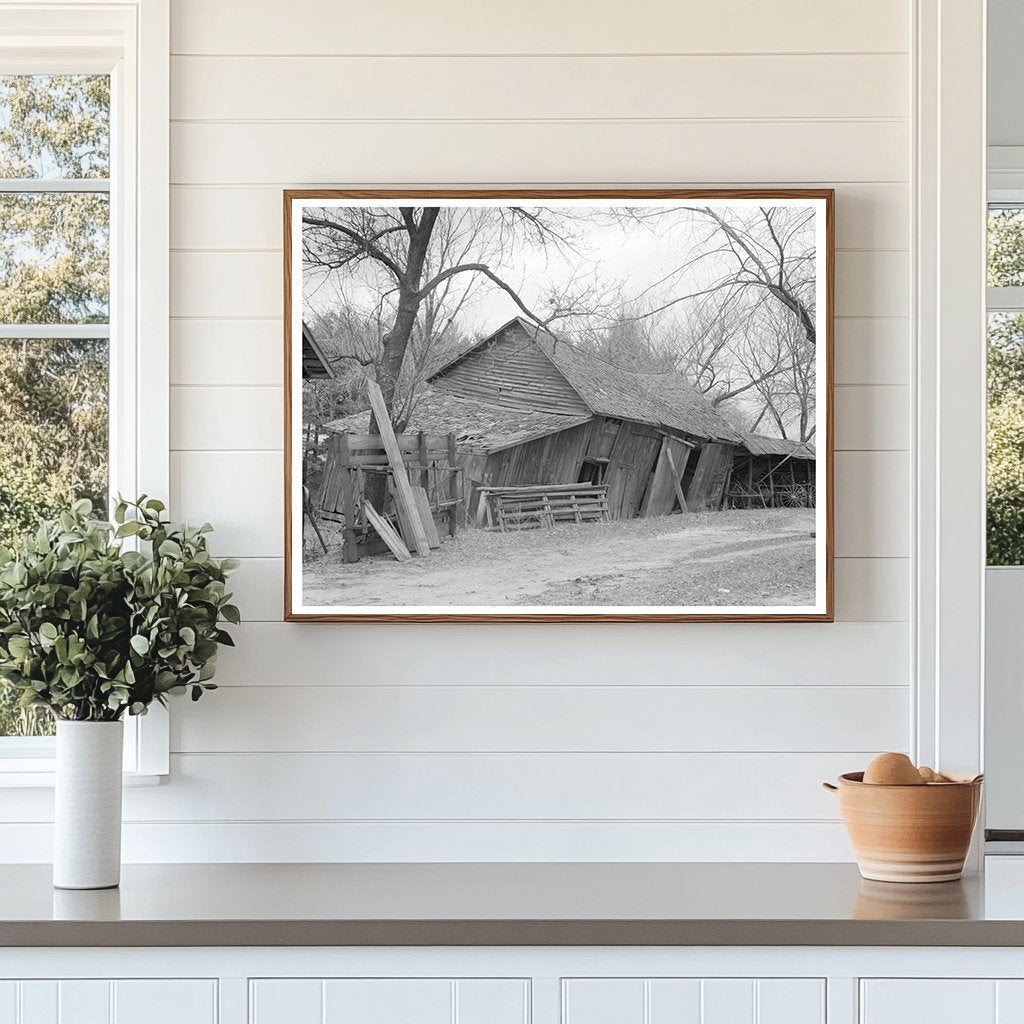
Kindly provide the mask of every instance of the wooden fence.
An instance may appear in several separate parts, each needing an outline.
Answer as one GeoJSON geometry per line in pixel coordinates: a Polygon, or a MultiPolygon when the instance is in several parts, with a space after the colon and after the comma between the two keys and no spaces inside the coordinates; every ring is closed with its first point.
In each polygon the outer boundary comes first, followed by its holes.
{"type": "MultiPolygon", "coordinates": [[[[338,433],[332,435],[328,442],[323,473],[311,513],[326,521],[340,524],[344,530],[343,561],[356,562],[360,556],[386,550],[378,532],[369,521],[364,506],[368,480],[372,477],[384,477],[386,500],[380,513],[397,531],[403,530],[394,496],[394,471],[379,435],[338,433]]],[[[431,514],[440,532],[454,536],[458,525],[458,510],[462,503],[461,470],[456,464],[455,434],[437,435],[420,432],[396,437],[410,484],[424,490],[431,514]]]]}

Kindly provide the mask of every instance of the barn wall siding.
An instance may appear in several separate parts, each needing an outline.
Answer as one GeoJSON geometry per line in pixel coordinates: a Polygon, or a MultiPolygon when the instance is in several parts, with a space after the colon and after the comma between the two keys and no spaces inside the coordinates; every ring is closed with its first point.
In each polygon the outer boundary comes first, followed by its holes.
{"type": "MultiPolygon", "coordinates": [[[[246,620],[219,673],[224,689],[173,713],[171,783],[127,794],[126,856],[133,860],[534,859],[849,859],[848,843],[820,780],[863,765],[874,751],[907,748],[910,732],[910,287],[910,0],[679,3],[675,0],[488,6],[461,0],[352,5],[326,0],[172,0],[172,496],[175,513],[215,521],[217,549],[244,558],[235,589],[246,620]],[[280,189],[285,186],[381,184],[709,184],[837,186],[837,624],[338,626],[281,623],[282,522],[280,189]]],[[[20,789],[0,803],[0,858],[46,858],[52,794],[20,789]]]]}

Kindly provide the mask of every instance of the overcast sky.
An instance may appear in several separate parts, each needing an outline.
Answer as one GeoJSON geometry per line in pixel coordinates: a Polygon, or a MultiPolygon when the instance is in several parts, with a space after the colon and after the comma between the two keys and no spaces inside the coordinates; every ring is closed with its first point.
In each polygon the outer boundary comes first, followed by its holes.
{"type": "MultiPolygon", "coordinates": [[[[620,293],[627,301],[645,293],[647,303],[655,304],[699,290],[727,269],[726,258],[714,255],[681,272],[677,272],[699,253],[712,251],[721,245],[721,233],[701,217],[680,208],[657,211],[648,206],[641,211],[649,217],[643,224],[616,220],[607,207],[574,207],[561,227],[571,239],[571,247],[561,248],[520,238],[510,252],[506,251],[500,260],[482,260],[518,292],[525,304],[543,318],[546,314],[545,299],[552,290],[590,287],[607,298],[620,293]]],[[[311,313],[324,313],[338,302],[342,294],[367,312],[374,306],[389,276],[378,265],[366,260],[353,270],[332,271],[326,278],[323,272],[306,272],[304,282],[306,303],[311,313]]],[[[472,297],[460,315],[460,326],[469,335],[485,335],[521,312],[508,294],[479,275],[471,275],[475,281],[472,297]]],[[[479,213],[497,223],[497,213],[484,207],[479,213]]],[[[458,208],[442,210],[441,218],[462,213],[458,208]]],[[[460,275],[460,288],[471,280],[470,275],[460,275]]]]}

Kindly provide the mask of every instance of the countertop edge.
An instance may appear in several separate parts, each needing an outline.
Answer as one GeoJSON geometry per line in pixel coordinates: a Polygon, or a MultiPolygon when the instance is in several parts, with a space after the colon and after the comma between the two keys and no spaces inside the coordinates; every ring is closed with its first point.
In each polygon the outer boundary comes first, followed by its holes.
{"type": "Polygon", "coordinates": [[[562,947],[585,946],[674,946],[687,947],[796,946],[991,947],[1024,946],[1024,921],[916,920],[883,921],[795,920],[463,920],[390,920],[342,921],[306,920],[126,921],[56,921],[6,922],[0,925],[0,948],[117,947],[228,947],[515,946],[562,947]]]}

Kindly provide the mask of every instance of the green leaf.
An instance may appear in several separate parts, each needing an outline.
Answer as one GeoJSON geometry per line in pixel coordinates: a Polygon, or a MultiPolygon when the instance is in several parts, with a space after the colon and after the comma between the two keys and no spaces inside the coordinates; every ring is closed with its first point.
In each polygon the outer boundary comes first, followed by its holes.
{"type": "Polygon", "coordinates": [[[140,634],[136,634],[131,637],[130,644],[134,651],[142,657],[149,653],[150,645],[148,638],[140,634]]]}
{"type": "Polygon", "coordinates": [[[227,604],[221,607],[220,611],[223,617],[229,622],[236,625],[240,625],[240,611],[235,605],[227,604]]]}
{"type": "Polygon", "coordinates": [[[51,622],[43,622],[39,627],[39,632],[42,637],[51,642],[56,640],[59,634],[57,627],[51,622]]]}
{"type": "Polygon", "coordinates": [[[171,539],[167,539],[161,543],[158,549],[158,553],[164,557],[181,558],[183,555],[183,551],[180,545],[171,539]]]}

